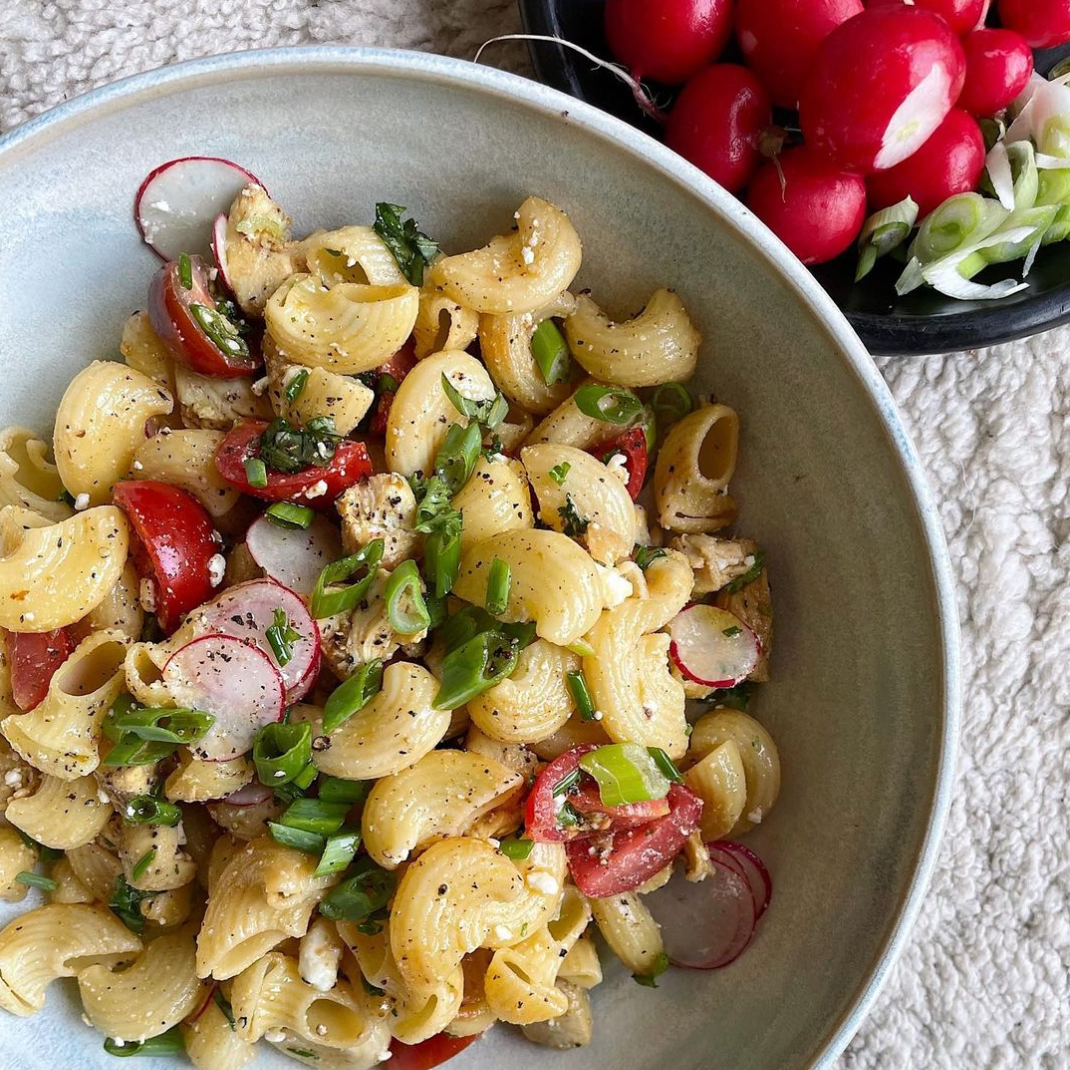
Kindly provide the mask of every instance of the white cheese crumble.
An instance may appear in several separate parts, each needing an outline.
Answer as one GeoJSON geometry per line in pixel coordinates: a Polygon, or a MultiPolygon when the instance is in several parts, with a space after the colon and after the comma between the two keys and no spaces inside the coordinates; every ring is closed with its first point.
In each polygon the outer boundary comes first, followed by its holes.
{"type": "Polygon", "coordinates": [[[381,1063],[389,1060],[392,1056],[392,1052],[388,1049],[386,1049],[378,1055],[377,1062],[381,1063]]]}
{"type": "Polygon", "coordinates": [[[258,397],[263,395],[270,385],[270,381],[268,377],[264,376],[253,383],[251,387],[252,393],[258,397]]]}
{"type": "Polygon", "coordinates": [[[321,925],[314,925],[301,941],[299,953],[299,972],[305,982],[318,991],[325,992],[333,988],[337,980],[340,955],[338,948],[332,944],[325,927],[321,925]]]}
{"type": "Polygon", "coordinates": [[[511,940],[513,935],[512,930],[501,924],[497,924],[494,929],[494,935],[496,939],[502,941],[511,940]]]}
{"type": "Polygon", "coordinates": [[[88,493],[80,493],[75,497],[74,508],[78,511],[84,511],[90,506],[90,497],[88,493]]]}
{"type": "Polygon", "coordinates": [[[615,568],[606,566],[596,563],[602,590],[603,601],[606,608],[611,609],[621,604],[634,594],[634,589],[630,581],[615,568]]]}
{"type": "Polygon", "coordinates": [[[756,825],[761,823],[763,815],[761,808],[757,808],[746,815],[748,821],[756,825]]]}
{"type": "Polygon", "coordinates": [[[328,491],[328,485],[325,480],[320,479],[305,490],[304,495],[307,499],[312,499],[323,496],[328,491]]]}
{"type": "Polygon", "coordinates": [[[627,484],[629,476],[626,461],[626,456],[622,453],[615,453],[606,464],[608,471],[618,478],[622,483],[627,484]]]}
{"type": "Polygon", "coordinates": [[[144,466],[143,463],[137,460],[134,460],[132,466],[134,470],[139,471],[143,470],[144,466]]]}
{"type": "Polygon", "coordinates": [[[521,258],[525,265],[531,265],[535,259],[534,251],[528,246],[524,246],[521,250],[521,258]]]}
{"type": "Polygon", "coordinates": [[[5,786],[16,788],[21,787],[23,773],[21,769],[12,769],[5,774],[4,779],[5,786]]]}
{"type": "Polygon", "coordinates": [[[553,876],[544,872],[537,871],[529,873],[525,879],[528,886],[535,891],[548,895],[552,895],[557,893],[559,889],[558,883],[553,876]]]}
{"type": "Polygon", "coordinates": [[[225,574],[226,566],[226,561],[222,554],[216,553],[208,560],[208,569],[210,582],[213,587],[217,587],[221,584],[225,574]]]}

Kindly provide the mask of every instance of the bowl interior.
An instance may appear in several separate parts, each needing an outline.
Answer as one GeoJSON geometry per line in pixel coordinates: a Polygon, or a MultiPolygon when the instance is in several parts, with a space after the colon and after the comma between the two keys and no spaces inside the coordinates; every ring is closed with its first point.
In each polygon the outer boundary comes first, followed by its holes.
{"type": "MultiPolygon", "coordinates": [[[[732,201],[689,169],[673,178],[671,157],[588,110],[568,118],[569,100],[515,78],[432,57],[319,49],[222,58],[143,77],[13,139],[0,152],[0,202],[7,206],[0,275],[9,281],[0,330],[0,424],[19,423],[49,433],[56,404],[72,375],[90,359],[115,356],[123,318],[142,305],[155,258],[138,240],[130,212],[134,192],[147,169],[168,158],[197,153],[232,157],[260,176],[302,229],[370,220],[377,199],[404,204],[448,250],[471,246],[510,226],[513,209],[529,193],[540,193],[568,209],[586,245],[581,282],[620,315],[634,309],[659,285],[677,287],[706,339],[696,386],[739,408],[743,420],[742,463],[733,489],[742,504],[740,529],[768,548],[777,618],[774,682],[761,689],[753,709],[779,742],[785,783],[777,810],[749,841],[766,859],[776,884],[773,902],[750,951],[728,970],[709,973],[671,971],[657,990],[638,987],[606,955],[607,981],[594,992],[595,1040],[572,1064],[588,1069],[796,1070],[822,1063],[845,1040],[859,1000],[882,969],[946,794],[954,686],[952,626],[942,613],[932,517],[917,498],[916,477],[886,394],[842,320],[765,232],[731,214],[732,201]]],[[[69,992],[56,985],[40,1018],[2,1023],[8,1059],[23,1066],[112,1067],[69,992]]],[[[549,1055],[501,1028],[457,1060],[458,1068],[543,1067],[549,1055]]],[[[293,1065],[268,1052],[260,1065],[293,1065]]]]}
{"type": "MultiPolygon", "coordinates": [[[[1010,341],[1065,323],[1070,317],[1070,244],[1065,242],[1042,249],[1029,276],[1030,288],[998,301],[957,301],[925,288],[899,298],[894,287],[903,265],[888,256],[860,283],[854,282],[858,256],[853,248],[833,262],[815,268],[813,274],[841,309],[872,353],[905,355],[947,352],[1010,341]]],[[[571,50],[545,42],[532,42],[530,54],[542,80],[608,111],[650,133],[658,134],[659,126],[639,111],[627,86],[571,50]]],[[[519,0],[526,27],[533,33],[553,35],[580,44],[600,56],[612,57],[603,30],[605,0],[519,0]]],[[[1070,54],[1070,46],[1036,52],[1036,70],[1045,74],[1070,54]]],[[[1021,262],[988,268],[981,282],[1020,277],[1021,262]]],[[[671,99],[671,91],[662,89],[655,97],[661,103],[671,99]]],[[[729,48],[728,61],[740,61],[729,48]]]]}

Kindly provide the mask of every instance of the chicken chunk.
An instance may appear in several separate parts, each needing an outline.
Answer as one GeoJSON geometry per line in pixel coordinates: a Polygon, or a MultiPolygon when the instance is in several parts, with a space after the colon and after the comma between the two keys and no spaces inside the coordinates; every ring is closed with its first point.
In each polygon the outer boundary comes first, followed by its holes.
{"type": "Polygon", "coordinates": [[[704,534],[685,534],[670,540],[670,547],[679,550],[687,557],[695,575],[694,597],[716,592],[733,580],[747,573],[754,565],[758,544],[752,540],[741,539],[737,540],[723,539],[704,534]]]}
{"type": "Polygon", "coordinates": [[[376,474],[348,489],[335,504],[341,519],[343,546],[347,554],[355,553],[374,539],[384,538],[383,568],[393,569],[403,561],[418,554],[422,538],[414,529],[417,507],[415,495],[404,477],[396,473],[376,474]]]}
{"type": "Polygon", "coordinates": [[[254,393],[252,381],[247,378],[218,378],[201,375],[180,364],[175,364],[176,388],[183,423],[189,427],[228,431],[236,424],[249,417],[271,420],[273,413],[267,399],[254,393]]]}

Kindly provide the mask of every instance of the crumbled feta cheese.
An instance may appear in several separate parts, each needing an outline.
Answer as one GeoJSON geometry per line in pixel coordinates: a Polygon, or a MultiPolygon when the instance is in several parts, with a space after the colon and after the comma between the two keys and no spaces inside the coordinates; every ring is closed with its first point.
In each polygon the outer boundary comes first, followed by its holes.
{"type": "Polygon", "coordinates": [[[22,619],[28,622],[32,622],[36,620],[36,616],[34,612],[28,612],[22,615],[22,619]]]}
{"type": "Polygon", "coordinates": [[[623,483],[626,485],[629,478],[625,454],[615,452],[606,465],[607,469],[623,483]]]}
{"type": "Polygon", "coordinates": [[[321,479],[306,489],[304,496],[309,499],[313,499],[318,497],[322,497],[328,490],[328,485],[325,480],[321,479]]]}
{"type": "Polygon", "coordinates": [[[512,939],[513,935],[512,930],[501,924],[497,924],[494,929],[494,935],[497,940],[506,941],[512,939]]]}
{"type": "Polygon", "coordinates": [[[263,395],[270,385],[270,381],[268,377],[264,376],[253,383],[251,387],[252,393],[258,397],[263,395]]]}
{"type": "Polygon", "coordinates": [[[548,873],[539,871],[535,871],[528,874],[525,881],[532,890],[548,895],[552,895],[557,893],[559,889],[558,883],[552,875],[548,873]]]}
{"type": "Polygon", "coordinates": [[[324,1023],[319,1023],[316,1027],[316,1032],[318,1036],[326,1036],[328,1031],[327,1027],[324,1023]]]}
{"type": "Polygon", "coordinates": [[[531,265],[535,259],[535,255],[532,249],[525,245],[521,250],[521,258],[526,265],[531,265]]]}
{"type": "Polygon", "coordinates": [[[748,821],[756,825],[761,823],[763,815],[761,807],[755,809],[746,815],[748,821]]]}
{"type": "Polygon", "coordinates": [[[102,790],[98,790],[97,800],[100,804],[105,805],[109,803],[109,797],[106,792],[102,790]]]}
{"type": "Polygon", "coordinates": [[[4,777],[4,782],[7,787],[17,788],[21,786],[23,773],[21,769],[16,768],[8,771],[4,777]]]}
{"type": "Polygon", "coordinates": [[[602,590],[603,601],[606,608],[611,609],[621,604],[634,594],[634,589],[630,581],[614,568],[601,565],[596,563],[602,590]]]}
{"type": "Polygon", "coordinates": [[[271,1043],[280,1043],[286,1040],[286,1034],[284,1030],[280,1028],[266,1030],[264,1034],[264,1039],[271,1043]]]}
{"type": "Polygon", "coordinates": [[[603,713],[599,710],[595,710],[592,715],[593,719],[596,721],[601,721],[603,718],[603,713]]]}
{"type": "Polygon", "coordinates": [[[89,494],[84,492],[78,494],[75,499],[74,506],[77,511],[82,511],[87,509],[90,504],[90,498],[89,494]]]}
{"type": "Polygon", "coordinates": [[[313,924],[301,942],[299,953],[299,971],[303,980],[313,988],[322,992],[330,991],[337,981],[341,953],[340,948],[331,941],[328,930],[324,924],[313,924]]]}
{"type": "Polygon", "coordinates": [[[137,460],[134,460],[132,466],[134,470],[139,471],[143,470],[144,466],[143,463],[137,460]]]}
{"type": "Polygon", "coordinates": [[[747,568],[748,570],[754,566],[755,562],[755,557],[753,554],[749,554],[744,558],[743,563],[747,568]]]}
{"type": "Polygon", "coordinates": [[[219,586],[224,578],[226,567],[226,561],[222,554],[216,553],[208,560],[208,569],[210,582],[213,587],[219,586]]]}
{"type": "Polygon", "coordinates": [[[377,1062],[381,1063],[389,1060],[392,1056],[392,1052],[388,1049],[386,1049],[378,1055],[377,1062]]]}

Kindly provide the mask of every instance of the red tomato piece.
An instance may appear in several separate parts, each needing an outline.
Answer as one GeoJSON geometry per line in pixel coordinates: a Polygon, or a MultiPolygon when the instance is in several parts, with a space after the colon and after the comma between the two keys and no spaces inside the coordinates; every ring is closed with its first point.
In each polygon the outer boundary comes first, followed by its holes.
{"type": "Polygon", "coordinates": [[[73,650],[73,643],[66,629],[62,628],[45,633],[10,633],[8,640],[10,660],[10,681],[13,701],[20,710],[28,711],[34,708],[44,699],[53,676],[73,650]]]}
{"type": "Polygon", "coordinates": [[[633,890],[646,882],[673,860],[683,847],[688,837],[697,829],[703,806],[702,799],[684,785],[672,784],[668,796],[670,813],[639,828],[625,829],[609,833],[603,843],[598,840],[574,840],[566,845],[570,870],[575,883],[584,894],[593,898],[603,898],[633,890]]]}
{"type": "Polygon", "coordinates": [[[670,812],[670,806],[667,798],[614,806],[608,806],[602,802],[597,784],[591,779],[585,779],[577,788],[566,796],[569,803],[580,813],[586,816],[603,815],[611,820],[613,829],[633,828],[647,824],[653,820],[664,816],[670,812]]]}
{"type": "Polygon", "coordinates": [[[215,589],[211,578],[210,561],[218,552],[212,521],[206,510],[192,494],[175,486],[153,480],[121,481],[113,487],[113,500],[126,513],[135,536],[134,559],[140,575],[154,582],[155,614],[164,631],[171,634],[188,612],[211,598],[215,589]]]}
{"type": "Polygon", "coordinates": [[[1070,2],[1066,0],[999,0],[998,7],[1001,22],[1004,27],[1020,33],[1032,48],[1052,48],[1070,41],[1070,2]]]}
{"type": "Polygon", "coordinates": [[[1004,110],[1025,88],[1034,70],[1034,57],[1031,49],[1023,37],[1014,31],[1002,29],[981,29],[969,35],[963,42],[967,60],[966,79],[957,106],[978,117],[991,117],[1004,110]]]}
{"type": "Polygon", "coordinates": [[[390,1049],[391,1056],[388,1062],[392,1070],[428,1070],[447,1061],[468,1047],[483,1035],[479,1034],[463,1037],[455,1037],[445,1033],[440,1033],[415,1045],[404,1044],[396,1039],[391,1040],[390,1049]]]}
{"type": "Polygon", "coordinates": [[[760,141],[762,134],[772,123],[772,106],[768,93],[756,76],[741,66],[730,64],[719,64],[707,68],[687,83],[670,114],[666,130],[666,144],[694,164],[730,192],[737,192],[746,186],[761,162],[760,141]]]}
{"type": "Polygon", "coordinates": [[[649,460],[645,430],[641,427],[630,428],[615,439],[589,450],[593,455],[608,462],[612,454],[619,453],[624,456],[628,477],[626,488],[633,501],[637,499],[644,485],[649,460]]]}
{"type": "Polygon", "coordinates": [[[181,283],[179,262],[173,260],[160,268],[150,284],[148,300],[148,312],[154,331],[178,360],[199,374],[226,378],[254,375],[261,363],[260,355],[251,353],[247,356],[226,352],[216,344],[195,317],[195,305],[207,310],[206,315],[217,312],[217,305],[208,288],[208,266],[200,256],[190,256],[191,286],[187,288],[181,283]]]}
{"type": "MultiPolygon", "coordinates": [[[[376,369],[378,375],[389,375],[400,384],[418,362],[415,353],[415,345],[411,339],[387,361],[376,369]]],[[[372,434],[385,435],[389,412],[395,396],[394,391],[383,391],[379,396],[376,407],[369,429],[372,434]]]]}
{"type": "Polygon", "coordinates": [[[285,473],[267,469],[267,486],[257,487],[249,482],[245,461],[259,456],[259,438],[269,424],[260,420],[248,420],[232,429],[218,447],[215,460],[217,469],[224,478],[246,494],[268,501],[293,501],[316,508],[328,508],[344,490],[372,474],[373,468],[365,443],[346,440],[340,441],[329,464],[322,467],[312,466],[297,473],[285,473]],[[327,485],[324,492],[310,498],[304,493],[321,481],[327,485]]]}
{"type": "Polygon", "coordinates": [[[580,758],[585,754],[598,748],[596,743],[573,748],[552,761],[544,768],[536,779],[526,802],[525,825],[527,835],[538,842],[563,842],[585,834],[579,827],[565,827],[560,824],[559,815],[565,801],[565,795],[554,796],[554,788],[577,771],[580,758]]]}
{"type": "Polygon", "coordinates": [[[952,110],[938,129],[914,155],[892,168],[872,174],[865,180],[871,212],[899,203],[909,195],[918,203],[921,220],[952,196],[976,190],[984,170],[986,154],[983,135],[977,121],[965,111],[957,108],[952,110]]]}

